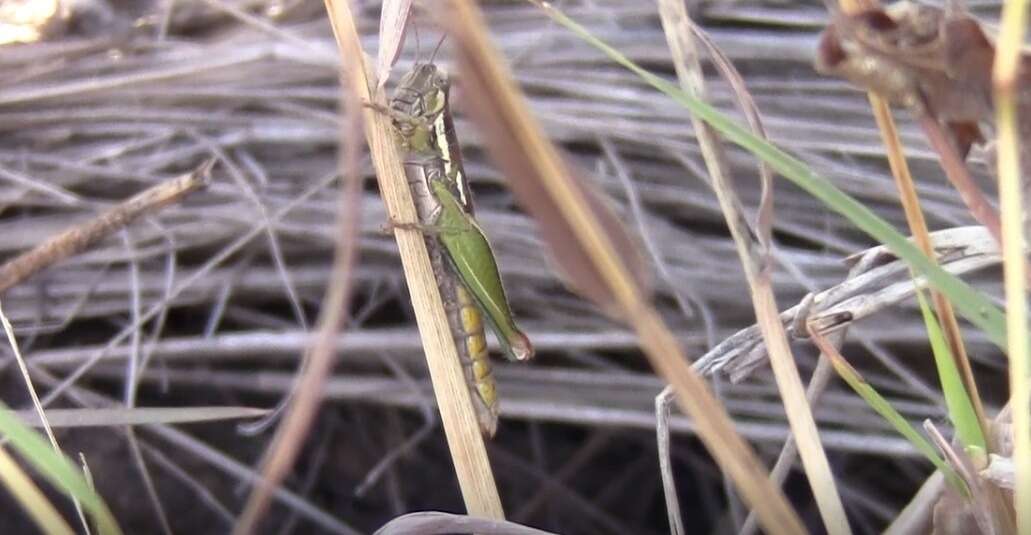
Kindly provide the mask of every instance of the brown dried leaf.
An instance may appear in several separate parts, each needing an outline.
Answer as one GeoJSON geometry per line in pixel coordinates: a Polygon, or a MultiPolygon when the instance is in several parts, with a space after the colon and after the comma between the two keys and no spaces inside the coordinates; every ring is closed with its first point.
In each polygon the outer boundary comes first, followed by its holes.
{"type": "MultiPolygon", "coordinates": [[[[983,141],[976,124],[982,121],[994,121],[991,70],[996,50],[977,20],[965,13],[946,11],[936,7],[901,2],[888,8],[874,8],[852,15],[839,15],[825,30],[820,39],[816,67],[818,71],[845,78],[859,86],[876,92],[892,101],[929,114],[945,124],[958,141],[961,149],[976,141],[983,141]]],[[[1031,57],[1031,56],[1025,54],[1022,61],[1019,83],[1022,133],[1031,134],[1031,57]]]]}
{"type": "MultiPolygon", "coordinates": [[[[850,15],[838,15],[821,36],[816,63],[817,71],[842,77],[895,103],[905,105],[916,114],[929,141],[938,154],[945,173],[976,220],[988,228],[998,242],[1002,240],[998,213],[972,178],[963,161],[974,143],[984,143],[978,123],[994,123],[992,68],[996,49],[976,20],[958,8],[943,9],[901,2],[888,8],[872,8],[850,15]]],[[[1031,138],[1031,56],[1022,56],[1017,85],[1019,127],[1022,140],[1031,138]]],[[[1031,172],[1031,149],[1027,143],[1021,148],[1024,176],[1031,172]]],[[[1031,181],[1024,184],[1025,192],[1031,191],[1031,181]]],[[[1026,224],[1031,226],[1031,218],[1025,215],[1026,224]]]]}
{"type": "Polygon", "coordinates": [[[991,90],[991,68],[994,49],[975,20],[967,15],[948,13],[939,8],[902,2],[887,8],[874,8],[852,15],[840,15],[825,30],[820,39],[816,67],[819,72],[842,77],[861,87],[879,94],[894,103],[904,105],[919,114],[927,114],[947,126],[959,154],[965,158],[972,143],[984,141],[976,123],[992,119],[991,90]]]}

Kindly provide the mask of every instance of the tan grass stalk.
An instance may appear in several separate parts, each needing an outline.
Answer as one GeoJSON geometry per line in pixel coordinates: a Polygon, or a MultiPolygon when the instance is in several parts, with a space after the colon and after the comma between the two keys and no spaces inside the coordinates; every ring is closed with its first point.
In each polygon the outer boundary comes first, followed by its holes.
{"type": "Polygon", "coordinates": [[[673,386],[682,409],[693,418],[699,435],[719,464],[734,480],[746,501],[759,512],[760,520],[768,533],[803,533],[804,527],[780,491],[768,479],[767,472],[750,448],[736,432],[724,409],[703,380],[691,368],[677,341],[647,299],[621,259],[616,256],[615,246],[604,232],[582,193],[567,175],[568,166],[563,164],[555,147],[547,140],[512,80],[503,60],[489,39],[483,17],[475,3],[469,0],[452,0],[450,16],[452,35],[464,56],[461,61],[468,69],[463,80],[477,84],[475,97],[490,103],[491,117],[480,114],[480,121],[494,120],[491,126],[505,125],[507,145],[502,147],[489,134],[498,135],[498,129],[486,129],[488,143],[495,143],[492,152],[499,161],[514,162],[514,151],[519,151],[520,163],[532,169],[534,175],[518,177],[513,180],[536,181],[569,226],[613,296],[625,320],[632,326],[650,363],[662,378],[673,386]]]}
{"type": "MultiPolygon", "coordinates": [[[[873,92],[869,92],[868,97],[899,195],[909,229],[917,246],[932,262],[936,262],[929,232],[899,135],[888,102],[873,92]]],[[[973,407],[983,434],[988,437],[987,421],[954,310],[948,300],[938,292],[932,290],[931,295],[936,314],[940,321],[953,357],[973,407]]],[[[841,0],[839,4],[846,13],[854,13],[877,6],[876,0],[841,0]]]]}
{"type": "MultiPolygon", "coordinates": [[[[768,252],[769,242],[760,243],[769,233],[770,218],[766,217],[757,233],[760,237],[757,241],[748,230],[729,172],[723,146],[713,130],[693,115],[692,122],[723,213],[734,240],[749,286],[758,324],[763,335],[776,381],[807,478],[825,526],[830,534],[851,534],[844,508],[818,434],[814,418],[780,318],[769,275],[772,268],[770,255],[756,252],[768,252]]],[[[668,43],[674,58],[674,65],[682,88],[704,99],[706,91],[700,62],[688,23],[688,15],[684,3],[674,0],[659,0],[660,12],[668,43]]],[[[760,213],[770,210],[770,192],[765,188],[760,213]]]]}
{"type": "MultiPolygon", "coordinates": [[[[419,231],[397,228],[395,234],[439,409],[443,426],[468,513],[475,516],[502,519],[504,514],[470,396],[429,260],[423,235],[419,231]]],[[[418,222],[417,217],[389,120],[380,113],[370,109],[364,109],[365,132],[383,200],[392,220],[400,222],[418,222]]],[[[362,52],[355,23],[347,0],[325,0],[341,54],[354,59],[355,68],[347,73],[352,88],[363,101],[384,103],[382,88],[373,93],[371,61],[362,52]]]]}
{"type": "Polygon", "coordinates": [[[1020,171],[1020,144],[1017,102],[1018,79],[1021,65],[1021,52],[1028,8],[1026,0],[1010,0],[1004,4],[1002,22],[993,70],[993,85],[996,109],[998,174],[1002,224],[1008,349],[1010,366],[1010,406],[1015,408],[1013,412],[1013,452],[1016,480],[1014,494],[1014,507],[1016,514],[1017,532],[1023,535],[1031,534],[1031,412],[1028,407],[1031,402],[1031,367],[1028,343],[1027,284],[1025,259],[1022,190],[1020,171]]]}
{"type": "Polygon", "coordinates": [[[5,487],[22,506],[42,532],[48,535],[71,535],[75,533],[49,500],[21,467],[14,460],[8,453],[6,449],[0,448],[0,479],[5,487]]]}
{"type": "MultiPolygon", "coordinates": [[[[309,432],[324,394],[323,387],[335,361],[336,337],[347,321],[353,280],[352,269],[358,258],[358,231],[360,219],[360,200],[361,178],[358,161],[360,148],[356,133],[361,129],[359,97],[345,90],[341,99],[345,113],[340,132],[340,152],[341,184],[337,203],[333,269],[321,307],[316,337],[302,359],[302,369],[282,419],[262,459],[262,478],[253,490],[233,531],[236,535],[247,535],[256,531],[260,520],[271,502],[274,488],[279,485],[289,472],[309,432]]],[[[344,70],[350,70],[361,57],[343,55],[344,70]]]]}
{"type": "MultiPolygon", "coordinates": [[[[936,262],[936,255],[933,250],[928,228],[920,204],[916,189],[890,109],[886,101],[872,92],[868,95],[886,152],[891,170],[900,195],[900,199],[911,234],[918,247],[932,262],[936,262]]],[[[954,360],[972,404],[983,434],[989,436],[983,405],[976,384],[954,310],[950,302],[940,293],[931,289],[931,295],[936,315],[941,323],[954,360]]]]}

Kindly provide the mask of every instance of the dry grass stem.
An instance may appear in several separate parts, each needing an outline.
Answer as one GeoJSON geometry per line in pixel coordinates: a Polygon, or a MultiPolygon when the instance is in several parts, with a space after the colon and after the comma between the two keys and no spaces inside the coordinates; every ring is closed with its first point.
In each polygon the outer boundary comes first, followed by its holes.
{"type": "MultiPolygon", "coordinates": [[[[398,228],[394,231],[409,287],[444,428],[467,510],[472,515],[502,519],[504,514],[476,417],[429,260],[424,239],[419,231],[398,228]]],[[[413,222],[418,220],[388,118],[372,109],[363,108],[367,139],[383,200],[392,221],[413,222]]],[[[352,55],[355,67],[348,75],[352,89],[363,102],[384,103],[383,89],[373,90],[371,72],[360,44],[353,17],[345,2],[327,2],[327,7],[342,54],[352,55]]]]}
{"type": "Polygon", "coordinates": [[[1031,62],[1025,59],[1021,50],[1027,22],[1027,1],[1016,0],[1005,4],[998,50],[992,69],[992,79],[998,132],[997,167],[1002,218],[1002,241],[1004,248],[1004,287],[1006,300],[1007,346],[1009,361],[1010,406],[1016,408],[1012,415],[1013,455],[1016,479],[1012,506],[1016,513],[1016,531],[1024,535],[1031,533],[1031,415],[1026,409],[1031,401],[1031,348],[1029,344],[1027,300],[1027,278],[1025,222],[1027,211],[1024,198],[1027,176],[1022,176],[1022,143],[1028,143],[1028,139],[1022,139],[1020,121],[1031,122],[1031,117],[1017,115],[1019,111],[1031,109],[1028,105],[1018,106],[1028,89],[1020,86],[1031,77],[1028,69],[1031,62]]]}
{"type": "MultiPolygon", "coordinates": [[[[772,193],[770,176],[763,176],[763,194],[760,199],[758,223],[754,232],[748,226],[727,165],[722,144],[712,129],[698,119],[692,118],[693,123],[716,194],[737,248],[750,290],[759,326],[766,344],[774,374],[803,465],[826,529],[831,533],[848,534],[851,530],[806,397],[777,307],[770,280],[771,258],[768,252],[771,247],[772,193]]],[[[660,12],[681,87],[701,98],[706,98],[706,90],[700,62],[688,25],[688,15],[683,3],[659,0],[660,12]]]]}
{"type": "Polygon", "coordinates": [[[996,240],[1002,243],[999,214],[973,180],[963,159],[957,151],[937,120],[927,115],[919,117],[919,121],[931,145],[940,154],[943,170],[974,218],[988,229],[996,240]]]}
{"type": "Polygon", "coordinates": [[[193,171],[150,188],[115,206],[90,221],[70,228],[0,266],[0,293],[4,292],[29,277],[53,264],[78,253],[142,216],[156,211],[179,200],[210,182],[210,172],[215,160],[209,160],[193,171]]]}
{"type": "MultiPolygon", "coordinates": [[[[867,270],[852,277],[815,295],[808,316],[809,320],[821,324],[825,330],[845,327],[913,297],[916,287],[905,263],[896,259],[883,247],[877,247],[855,254],[856,264],[866,266],[867,270]]],[[[943,269],[955,274],[975,272],[1000,263],[1002,258],[997,245],[984,227],[963,227],[931,233],[931,238],[937,258],[943,269]]],[[[740,379],[765,362],[765,352],[760,345],[759,327],[752,326],[728,337],[696,362],[696,367],[704,373],[725,373],[740,379]]],[[[788,323],[793,322],[803,307],[797,305],[781,312],[781,322],[788,323]]],[[[927,286],[923,279],[915,279],[920,288],[927,286]]]]}
{"type": "Polygon", "coordinates": [[[659,458],[659,467],[662,480],[670,535],[684,535],[686,532],[684,528],[678,494],[672,469],[672,462],[670,432],[670,408],[676,402],[675,393],[671,386],[666,386],[655,399],[657,453],[659,458]]]}
{"type": "MultiPolygon", "coordinates": [[[[935,257],[925,217],[922,210],[914,181],[904,153],[901,141],[887,102],[872,93],[868,94],[876,121],[881,132],[890,168],[900,195],[900,199],[909,229],[915,243],[927,257],[933,261],[935,257]]],[[[973,406],[983,433],[987,436],[987,422],[981,397],[974,376],[955,312],[951,304],[938,292],[932,289],[931,296],[936,315],[940,322],[949,345],[951,353],[973,406]]]]}
{"type": "MultiPolygon", "coordinates": [[[[308,434],[323,396],[323,387],[331,371],[335,354],[335,336],[346,324],[353,283],[350,271],[357,262],[359,248],[356,244],[360,218],[360,178],[358,168],[359,143],[355,134],[362,128],[359,110],[362,97],[353,88],[345,93],[345,120],[341,121],[341,162],[342,180],[337,208],[337,238],[334,251],[333,274],[323,302],[316,339],[302,361],[301,374],[296,384],[296,395],[291,393],[288,406],[263,459],[262,479],[252,492],[244,510],[234,528],[234,533],[244,535],[254,532],[272,500],[272,489],[282,482],[292,467],[308,434]]],[[[345,56],[343,71],[353,77],[356,70],[363,69],[362,56],[345,56]]],[[[269,216],[261,206],[262,214],[267,222],[269,216]]],[[[301,324],[305,324],[302,313],[298,313],[301,324]]],[[[277,246],[273,245],[273,253],[278,252],[277,246]]],[[[287,284],[293,297],[292,286],[287,284]]]]}

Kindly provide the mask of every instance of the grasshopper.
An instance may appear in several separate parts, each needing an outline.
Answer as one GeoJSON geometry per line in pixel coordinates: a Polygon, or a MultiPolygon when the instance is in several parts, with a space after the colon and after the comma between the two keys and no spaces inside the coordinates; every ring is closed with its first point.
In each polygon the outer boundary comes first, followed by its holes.
{"type": "Polygon", "coordinates": [[[386,112],[392,117],[400,145],[405,155],[405,172],[415,200],[420,222],[436,239],[426,236],[432,263],[471,389],[475,391],[481,428],[485,434],[492,435],[496,427],[498,403],[483,332],[484,316],[509,360],[527,360],[533,356],[534,350],[529,340],[515,324],[504,290],[495,258],[486,236],[475,221],[471,195],[465,173],[449,107],[449,84],[446,76],[431,63],[417,65],[402,78],[386,112]]]}
{"type": "MultiPolygon", "coordinates": [[[[446,254],[433,238],[427,237],[427,246],[433,271],[437,282],[456,347],[472,397],[480,428],[483,435],[494,436],[497,427],[499,406],[487,348],[482,315],[474,299],[446,258],[446,254]]],[[[405,162],[405,173],[414,197],[420,220],[428,223],[433,221],[432,214],[439,209],[439,203],[430,190],[431,177],[440,176],[443,172],[443,163],[435,156],[421,155],[417,153],[408,153],[405,162]]]]}

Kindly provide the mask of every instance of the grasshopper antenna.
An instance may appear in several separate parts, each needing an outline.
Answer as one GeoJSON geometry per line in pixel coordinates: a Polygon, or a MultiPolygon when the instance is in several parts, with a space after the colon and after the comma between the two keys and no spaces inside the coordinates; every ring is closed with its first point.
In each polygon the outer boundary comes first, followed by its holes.
{"type": "Polygon", "coordinates": [[[432,63],[434,62],[436,54],[440,49],[443,43],[446,39],[447,35],[445,32],[441,37],[433,51],[430,58],[429,62],[432,63]]]}
{"type": "Polygon", "coordinates": [[[412,23],[412,27],[415,34],[415,45],[416,49],[414,65],[419,65],[419,59],[421,55],[420,46],[420,37],[418,27],[418,21],[413,19],[412,23]]]}

